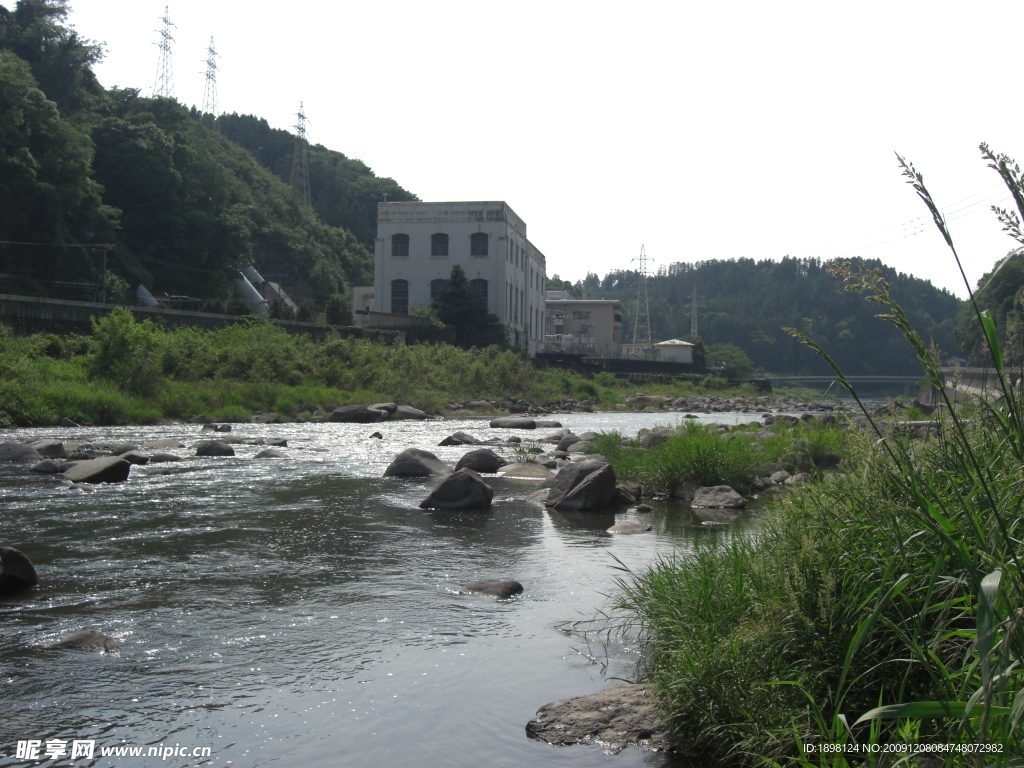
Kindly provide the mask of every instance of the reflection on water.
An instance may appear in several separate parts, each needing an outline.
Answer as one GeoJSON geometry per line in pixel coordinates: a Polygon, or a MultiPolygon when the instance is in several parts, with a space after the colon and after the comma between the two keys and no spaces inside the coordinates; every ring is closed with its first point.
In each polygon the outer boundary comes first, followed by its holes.
{"type": "MultiPolygon", "coordinates": [[[[24,466],[0,465],[0,542],[23,550],[37,566],[42,586],[24,598],[0,600],[0,765],[26,765],[13,756],[18,739],[96,739],[96,757],[72,765],[296,765],[662,766],[664,758],[633,748],[611,757],[593,745],[558,749],[526,739],[523,729],[540,704],[593,692],[634,673],[639,650],[629,645],[610,645],[598,664],[592,649],[560,629],[565,623],[594,617],[614,582],[616,559],[633,569],[706,536],[729,536],[748,523],[748,516],[711,527],[683,506],[656,503],[652,513],[553,513],[522,500],[531,484],[494,478],[494,509],[484,513],[423,512],[416,507],[437,481],[382,478],[384,467],[404,447],[425,448],[453,464],[469,447],[436,447],[441,438],[459,429],[482,438],[512,434],[475,421],[355,425],[238,425],[234,436],[288,438],[288,460],[252,460],[259,446],[235,445],[235,458],[193,458],[151,472],[136,466],[129,482],[79,493],[51,477],[27,473],[24,466]],[[212,747],[206,760],[99,757],[99,747],[122,744],[212,747]],[[57,639],[84,629],[97,629],[120,640],[120,654],[104,656],[46,650],[57,639]],[[461,585],[480,578],[516,578],[526,591],[507,603],[459,591],[461,585]],[[654,530],[641,536],[614,536],[604,531],[616,521],[643,518],[654,530]],[[367,437],[379,428],[384,440],[367,437]]],[[[52,429],[46,436],[105,443],[175,437],[190,446],[204,437],[195,426],[52,429]]],[[[563,423],[577,431],[618,429],[631,435],[640,427],[676,423],[676,414],[563,416],[563,423]]],[[[23,439],[28,432],[7,431],[0,440],[23,439]]]]}

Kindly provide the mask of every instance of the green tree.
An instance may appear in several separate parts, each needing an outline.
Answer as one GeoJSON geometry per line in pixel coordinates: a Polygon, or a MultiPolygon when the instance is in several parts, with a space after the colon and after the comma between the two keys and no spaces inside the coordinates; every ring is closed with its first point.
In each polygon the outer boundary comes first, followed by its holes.
{"type": "Polygon", "coordinates": [[[342,325],[349,326],[352,322],[352,312],[351,303],[346,295],[338,294],[332,294],[328,301],[325,310],[325,323],[333,325],[342,325]]]}
{"type": "Polygon", "coordinates": [[[501,337],[500,322],[497,317],[487,312],[486,301],[480,291],[469,282],[462,267],[456,264],[452,268],[449,278],[433,302],[433,308],[438,319],[454,332],[456,344],[463,347],[482,346],[498,343],[501,337]]]}
{"type": "Polygon", "coordinates": [[[708,365],[713,368],[721,367],[723,375],[729,379],[737,379],[748,378],[754,374],[755,366],[747,354],[740,348],[731,344],[712,344],[707,347],[706,358],[708,365]]]}

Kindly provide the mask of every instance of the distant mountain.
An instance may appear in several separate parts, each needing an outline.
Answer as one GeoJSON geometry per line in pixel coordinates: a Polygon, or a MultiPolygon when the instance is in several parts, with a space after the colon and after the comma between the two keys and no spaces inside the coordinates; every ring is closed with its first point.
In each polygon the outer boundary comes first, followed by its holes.
{"type": "MultiPolygon", "coordinates": [[[[681,338],[690,333],[692,295],[696,288],[698,315],[698,336],[707,344],[732,344],[743,349],[762,371],[790,375],[826,375],[831,371],[819,357],[781,330],[782,326],[800,329],[820,343],[849,375],[915,375],[921,371],[909,345],[892,325],[874,317],[880,307],[845,289],[843,282],[826,272],[830,262],[786,257],[779,261],[746,259],[705,261],[692,264],[676,263],[648,278],[651,333],[657,339],[681,338]]],[[[958,352],[953,333],[961,301],[948,291],[936,289],[929,281],[899,273],[875,260],[867,260],[864,267],[880,270],[914,325],[927,342],[931,333],[946,356],[958,352]]],[[[639,276],[636,271],[615,271],[601,279],[593,273],[574,285],[574,291],[588,298],[619,299],[626,307],[623,341],[632,341],[639,276]]]]}

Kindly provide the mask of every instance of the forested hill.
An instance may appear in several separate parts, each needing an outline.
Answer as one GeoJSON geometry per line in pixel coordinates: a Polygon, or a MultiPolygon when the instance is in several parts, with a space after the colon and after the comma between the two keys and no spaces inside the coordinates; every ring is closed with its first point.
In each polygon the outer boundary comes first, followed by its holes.
{"type": "MultiPolygon", "coordinates": [[[[816,260],[785,257],[780,261],[746,259],[705,261],[692,264],[677,263],[648,278],[651,333],[657,339],[682,338],[690,333],[692,293],[697,288],[698,334],[705,344],[732,344],[744,350],[758,367],[767,372],[811,375],[831,372],[813,352],[782,331],[782,326],[800,329],[822,344],[848,375],[915,375],[921,371],[909,345],[891,324],[873,317],[880,312],[880,305],[866,302],[862,296],[845,290],[844,283],[827,272],[829,264],[816,260]]],[[[945,356],[957,353],[953,332],[961,301],[950,292],[936,289],[929,281],[898,273],[876,261],[866,261],[864,267],[881,269],[895,299],[902,304],[913,324],[927,342],[932,333],[945,356]]],[[[634,270],[609,273],[603,280],[593,273],[574,287],[588,298],[618,299],[626,306],[623,340],[632,341],[639,276],[634,270]]]]}
{"type": "Polygon", "coordinates": [[[102,52],[64,24],[68,12],[65,0],[20,0],[12,11],[0,4],[0,242],[0,291],[90,300],[99,281],[100,256],[88,246],[99,242],[118,246],[109,260],[123,287],[141,282],[155,292],[214,299],[230,293],[233,270],[253,263],[266,276],[287,284],[306,285],[320,300],[371,280],[376,203],[387,191],[389,199],[416,199],[390,179],[377,178],[366,165],[318,146],[308,150],[313,208],[287,184],[295,138],[255,117],[223,116],[217,121],[168,99],[142,98],[136,89],[104,90],[91,71],[102,52]]]}

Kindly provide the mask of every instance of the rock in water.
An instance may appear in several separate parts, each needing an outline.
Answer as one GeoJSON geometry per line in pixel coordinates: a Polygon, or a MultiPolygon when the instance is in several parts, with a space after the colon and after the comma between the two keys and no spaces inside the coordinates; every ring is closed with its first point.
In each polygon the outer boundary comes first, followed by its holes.
{"type": "Polygon", "coordinates": [[[13,548],[0,546],[0,594],[28,589],[38,584],[38,578],[33,565],[27,556],[13,548]]]}
{"type": "Polygon", "coordinates": [[[257,453],[254,457],[255,459],[264,458],[288,458],[288,455],[278,450],[272,448],[268,448],[257,453]]]}
{"type": "Polygon", "coordinates": [[[722,485],[711,487],[702,487],[695,492],[691,505],[695,507],[736,509],[744,507],[745,503],[743,497],[731,487],[722,485]]]}
{"type": "Polygon", "coordinates": [[[643,684],[624,684],[591,695],[553,702],[543,706],[526,726],[527,736],[558,746],[597,741],[613,752],[621,751],[626,745],[639,744],[654,750],[665,750],[669,748],[668,728],[659,709],[651,686],[643,684]]]}
{"type": "Polygon", "coordinates": [[[92,651],[96,650],[102,653],[109,653],[118,650],[119,644],[115,639],[93,630],[87,630],[65,637],[50,647],[54,649],[58,649],[92,651]]]}
{"type": "Polygon", "coordinates": [[[329,419],[332,422],[349,423],[367,423],[378,422],[384,419],[386,412],[381,410],[371,409],[364,405],[350,405],[337,408],[330,414],[329,419]]]}
{"type": "Polygon", "coordinates": [[[476,444],[481,442],[474,437],[463,432],[456,432],[443,440],[437,445],[442,446],[463,445],[476,444]]]}
{"type": "Polygon", "coordinates": [[[65,445],[62,441],[48,440],[33,440],[26,444],[45,457],[56,459],[67,459],[67,454],[65,445]]]}
{"type": "Polygon", "coordinates": [[[564,467],[554,478],[544,483],[541,487],[551,487],[546,504],[562,511],[584,511],[604,508],[611,504],[615,498],[616,481],[614,470],[606,461],[591,459],[564,467]]]}
{"type": "Polygon", "coordinates": [[[175,439],[158,439],[142,443],[144,444],[140,447],[144,449],[161,448],[183,448],[187,446],[175,439]]]}
{"type": "Polygon", "coordinates": [[[0,461],[15,462],[39,462],[45,457],[30,446],[21,443],[11,442],[0,443],[0,461]]]}
{"type": "Polygon", "coordinates": [[[52,459],[48,458],[37,463],[30,467],[30,471],[42,473],[60,473],[64,471],[64,468],[63,464],[57,462],[52,459]]]}
{"type": "Polygon", "coordinates": [[[514,417],[504,417],[494,419],[490,421],[490,428],[536,429],[536,421],[528,418],[514,417]]]}
{"type": "Polygon", "coordinates": [[[490,579],[477,581],[467,584],[463,588],[465,591],[490,595],[502,599],[507,599],[515,595],[523,592],[523,587],[520,582],[513,580],[506,580],[490,579]]]}
{"type": "Polygon", "coordinates": [[[221,441],[205,441],[196,445],[196,456],[234,456],[235,452],[229,444],[221,441]]]}
{"type": "Polygon", "coordinates": [[[494,492],[475,471],[463,468],[447,476],[419,506],[423,509],[434,509],[452,511],[486,510],[490,508],[494,492]]]}
{"type": "Polygon", "coordinates": [[[452,469],[430,452],[418,449],[411,448],[399,453],[385,471],[383,476],[400,476],[421,477],[447,475],[452,473],[452,469]]]}
{"type": "Polygon", "coordinates": [[[173,454],[162,453],[156,453],[151,456],[150,455],[149,464],[157,463],[181,461],[183,458],[173,454]]]}
{"type": "Polygon", "coordinates": [[[100,458],[80,461],[64,470],[64,477],[74,483],[102,483],[122,482],[127,480],[132,466],[129,462],[118,456],[107,456],[100,458]]]}
{"type": "Polygon", "coordinates": [[[412,419],[417,420],[422,420],[427,418],[427,414],[421,410],[407,405],[399,405],[393,415],[396,418],[412,419]]]}
{"type": "Polygon", "coordinates": [[[470,451],[461,457],[455,467],[456,471],[463,468],[473,469],[476,472],[491,473],[495,473],[508,462],[489,449],[482,448],[470,451]]]}
{"type": "Polygon", "coordinates": [[[652,526],[648,524],[637,521],[622,521],[607,529],[607,532],[621,534],[634,534],[643,533],[651,530],[652,526]]]}

